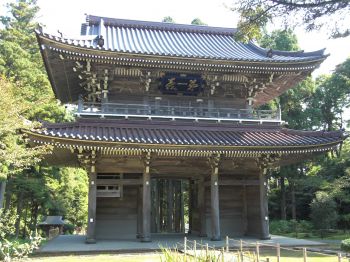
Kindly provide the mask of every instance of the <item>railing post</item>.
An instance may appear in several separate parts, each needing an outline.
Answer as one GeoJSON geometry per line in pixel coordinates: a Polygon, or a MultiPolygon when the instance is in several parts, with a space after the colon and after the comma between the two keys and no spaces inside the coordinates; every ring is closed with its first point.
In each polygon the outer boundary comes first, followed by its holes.
{"type": "Polygon", "coordinates": [[[280,262],[280,244],[278,244],[276,245],[277,251],[276,249],[277,253],[277,262],[280,262]]]}
{"type": "Polygon", "coordinates": [[[226,252],[229,252],[229,238],[230,237],[226,236],[226,252]]]}
{"type": "Polygon", "coordinates": [[[306,262],[307,262],[307,252],[306,248],[303,248],[303,261],[306,262]]]}
{"type": "Polygon", "coordinates": [[[259,244],[260,243],[256,242],[256,250],[257,258],[257,262],[259,262],[260,258],[260,255],[259,244]]]}
{"type": "Polygon", "coordinates": [[[341,262],[342,260],[342,254],[340,253],[338,253],[338,262],[341,262]]]}
{"type": "Polygon", "coordinates": [[[196,240],[194,240],[194,257],[196,257],[196,240]]]}
{"type": "Polygon", "coordinates": [[[226,261],[224,259],[224,246],[221,251],[222,258],[222,262],[226,261]]]}
{"type": "Polygon", "coordinates": [[[78,105],[78,113],[81,113],[83,109],[83,100],[81,95],[79,96],[78,105]]]}
{"type": "Polygon", "coordinates": [[[206,260],[208,258],[209,246],[207,242],[206,245],[206,260]]]}

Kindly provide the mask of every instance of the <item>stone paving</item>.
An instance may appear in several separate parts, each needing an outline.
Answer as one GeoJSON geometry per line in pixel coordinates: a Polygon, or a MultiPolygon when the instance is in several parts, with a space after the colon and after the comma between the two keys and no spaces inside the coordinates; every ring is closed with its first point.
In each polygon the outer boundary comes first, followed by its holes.
{"type": "MultiPolygon", "coordinates": [[[[182,246],[179,243],[183,244],[184,235],[178,234],[173,235],[169,234],[164,234],[152,235],[152,242],[142,243],[137,239],[103,240],[98,240],[96,244],[85,244],[85,235],[61,235],[51,240],[41,247],[38,253],[44,254],[57,253],[61,254],[66,253],[94,253],[113,252],[117,253],[140,252],[147,252],[158,250],[162,247],[173,248],[178,246],[182,250],[182,246]]],[[[260,240],[256,238],[243,237],[242,240],[253,244],[257,241],[262,244],[267,244],[274,245],[278,243],[282,246],[288,247],[303,246],[320,246],[324,243],[302,239],[298,239],[272,235],[270,240],[260,240]]],[[[188,240],[192,241],[195,240],[204,245],[208,243],[209,246],[219,248],[225,246],[225,238],[220,241],[211,241],[207,238],[202,238],[191,236],[187,236],[188,240]]],[[[239,243],[238,241],[235,243],[230,241],[230,247],[238,247],[239,243]]]]}

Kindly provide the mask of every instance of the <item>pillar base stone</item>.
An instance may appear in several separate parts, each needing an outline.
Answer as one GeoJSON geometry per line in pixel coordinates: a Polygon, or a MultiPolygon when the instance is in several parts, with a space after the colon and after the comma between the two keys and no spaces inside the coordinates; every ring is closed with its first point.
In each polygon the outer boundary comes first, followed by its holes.
{"type": "Polygon", "coordinates": [[[88,244],[96,244],[96,239],[90,238],[86,238],[85,243],[88,244]]]}
{"type": "Polygon", "coordinates": [[[214,241],[221,241],[221,237],[213,237],[209,240],[214,241]]]}
{"type": "Polygon", "coordinates": [[[141,240],[141,242],[151,242],[152,241],[150,237],[142,237],[141,240]]]}

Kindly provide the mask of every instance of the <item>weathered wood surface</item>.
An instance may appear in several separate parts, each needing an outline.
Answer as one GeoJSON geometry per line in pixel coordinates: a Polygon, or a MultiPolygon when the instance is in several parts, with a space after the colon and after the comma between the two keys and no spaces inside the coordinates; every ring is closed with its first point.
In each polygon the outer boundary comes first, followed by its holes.
{"type": "Polygon", "coordinates": [[[87,233],[86,242],[89,243],[95,243],[96,241],[96,200],[97,192],[96,185],[97,187],[96,179],[97,181],[97,176],[96,172],[89,172],[89,182],[88,203],[88,220],[87,233]]]}
{"type": "Polygon", "coordinates": [[[218,169],[218,167],[214,166],[212,171],[211,178],[211,219],[212,231],[211,240],[216,241],[221,240],[220,227],[220,215],[219,198],[218,169]]]}

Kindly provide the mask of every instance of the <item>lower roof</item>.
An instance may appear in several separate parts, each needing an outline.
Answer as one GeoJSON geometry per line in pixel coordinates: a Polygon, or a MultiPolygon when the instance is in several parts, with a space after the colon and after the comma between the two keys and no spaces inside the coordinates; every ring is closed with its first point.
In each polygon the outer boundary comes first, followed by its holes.
{"type": "Polygon", "coordinates": [[[55,145],[88,145],[98,147],[102,146],[106,147],[121,146],[143,148],[166,148],[170,149],[183,148],[190,150],[242,150],[271,150],[285,152],[287,151],[296,153],[300,152],[327,151],[342,143],[346,136],[342,130],[329,132],[321,131],[298,131],[284,128],[279,126],[224,124],[220,123],[214,124],[172,121],[166,122],[147,121],[84,119],[79,119],[75,122],[54,124],[43,123],[43,128],[24,132],[28,134],[34,142],[44,141],[51,141],[55,145]]]}

